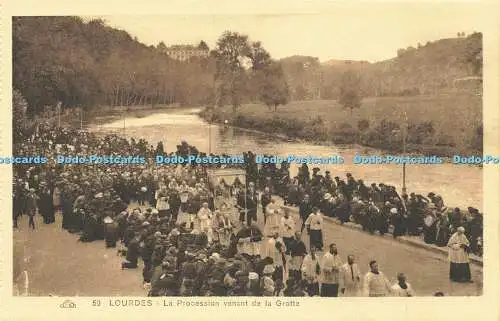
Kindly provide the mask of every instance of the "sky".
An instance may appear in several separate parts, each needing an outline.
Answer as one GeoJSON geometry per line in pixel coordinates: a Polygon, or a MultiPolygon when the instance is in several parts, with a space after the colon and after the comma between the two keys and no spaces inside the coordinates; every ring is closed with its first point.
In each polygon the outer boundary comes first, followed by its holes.
{"type": "Polygon", "coordinates": [[[469,34],[474,31],[481,31],[484,9],[471,3],[429,3],[421,2],[412,4],[396,3],[390,4],[340,5],[327,12],[260,15],[251,14],[223,15],[206,14],[190,15],[122,15],[92,16],[104,19],[108,25],[125,30],[147,45],[156,44],[163,41],[167,46],[177,44],[198,44],[202,39],[212,48],[225,29],[246,34],[253,41],[261,41],[265,49],[270,52],[273,58],[278,59],[294,55],[304,55],[317,57],[323,62],[331,59],[364,60],[372,62],[394,58],[398,49],[444,38],[456,37],[457,31],[469,34]]]}

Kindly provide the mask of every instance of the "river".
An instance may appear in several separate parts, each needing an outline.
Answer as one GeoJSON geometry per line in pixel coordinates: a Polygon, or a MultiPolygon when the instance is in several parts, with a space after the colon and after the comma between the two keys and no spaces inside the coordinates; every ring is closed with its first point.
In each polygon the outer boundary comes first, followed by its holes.
{"type": "MultiPolygon", "coordinates": [[[[199,108],[173,110],[151,115],[140,118],[136,117],[130,117],[102,124],[90,126],[89,130],[120,133],[128,137],[143,138],[155,146],[161,140],[169,153],[183,140],[196,147],[201,151],[208,152],[210,147],[212,153],[217,154],[225,153],[231,155],[237,155],[249,150],[257,154],[279,155],[285,157],[289,155],[305,156],[309,155],[321,157],[336,155],[342,156],[345,160],[344,164],[315,165],[309,166],[310,170],[315,166],[325,170],[330,170],[333,176],[345,177],[345,173],[351,172],[355,178],[362,178],[367,185],[373,182],[378,183],[382,182],[396,186],[400,192],[402,184],[402,165],[356,165],[352,163],[353,156],[357,153],[364,154],[383,154],[379,150],[357,146],[342,147],[331,145],[318,145],[285,139],[269,134],[217,125],[210,125],[198,116],[199,108]]],[[[483,199],[482,177],[483,173],[481,167],[462,165],[453,165],[449,163],[437,165],[406,165],[406,183],[408,192],[420,193],[425,195],[431,191],[442,196],[446,205],[464,207],[473,206],[482,209],[483,199]]],[[[298,165],[291,164],[291,175],[296,174],[298,165]]]]}

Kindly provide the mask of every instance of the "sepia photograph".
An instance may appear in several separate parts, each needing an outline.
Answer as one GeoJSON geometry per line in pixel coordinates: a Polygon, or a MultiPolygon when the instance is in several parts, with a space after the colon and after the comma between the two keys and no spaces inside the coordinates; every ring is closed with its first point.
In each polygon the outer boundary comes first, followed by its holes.
{"type": "MultiPolygon", "coordinates": [[[[500,156],[483,153],[483,33],[481,19],[470,6],[409,4],[406,9],[391,10],[389,5],[359,7],[339,6],[337,11],[310,14],[112,15],[34,15],[12,16],[12,153],[0,161],[12,166],[12,295],[16,297],[145,297],[159,297],[315,297],[379,297],[475,297],[483,295],[483,255],[488,249],[483,240],[483,217],[499,213],[485,213],[483,199],[483,166],[500,166],[500,156]]],[[[110,299],[109,306],[137,306],[137,300],[110,299]]],[[[61,306],[71,308],[74,303],[65,301],[61,306]]]]}

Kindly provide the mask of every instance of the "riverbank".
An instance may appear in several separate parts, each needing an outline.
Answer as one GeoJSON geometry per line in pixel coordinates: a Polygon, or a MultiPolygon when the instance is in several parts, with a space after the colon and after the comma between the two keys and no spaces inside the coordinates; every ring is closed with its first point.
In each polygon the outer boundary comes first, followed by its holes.
{"type": "Polygon", "coordinates": [[[277,111],[260,104],[249,104],[241,106],[235,114],[230,106],[218,107],[214,110],[206,108],[199,114],[203,119],[221,124],[227,121],[227,125],[255,130],[284,137],[291,140],[299,139],[318,144],[352,145],[356,144],[361,146],[380,149],[389,152],[403,152],[404,111],[408,117],[408,130],[406,152],[411,153],[448,157],[454,154],[482,155],[482,97],[465,94],[452,95],[407,97],[385,97],[364,99],[362,107],[351,112],[342,107],[335,101],[304,101],[292,102],[285,106],[279,106],[277,111]]]}
{"type": "MultiPolygon", "coordinates": [[[[188,109],[192,109],[192,107],[181,107],[174,105],[164,105],[148,106],[139,105],[135,106],[99,106],[83,111],[83,115],[81,115],[81,109],[77,108],[65,111],[65,112],[60,118],[61,125],[63,126],[88,128],[89,126],[109,123],[123,119],[124,116],[128,118],[144,118],[156,114],[160,114],[177,110],[182,111],[188,109]]],[[[57,115],[53,114],[48,117],[44,117],[38,118],[47,121],[57,123],[58,119],[57,115]]]]}

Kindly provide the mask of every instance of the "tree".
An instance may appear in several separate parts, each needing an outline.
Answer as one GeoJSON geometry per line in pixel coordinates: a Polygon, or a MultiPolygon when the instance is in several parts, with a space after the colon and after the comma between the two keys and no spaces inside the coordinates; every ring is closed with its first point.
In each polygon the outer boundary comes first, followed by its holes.
{"type": "Polygon", "coordinates": [[[14,89],[12,97],[12,101],[13,123],[12,121],[13,129],[13,141],[15,142],[19,141],[22,137],[26,122],[25,121],[27,116],[26,114],[28,106],[27,102],[22,95],[18,90],[14,89]]]}
{"type": "Polygon", "coordinates": [[[241,103],[246,89],[245,72],[245,68],[251,53],[251,49],[248,40],[247,36],[235,32],[225,31],[217,42],[216,48],[214,51],[216,62],[216,80],[219,84],[219,96],[229,100],[233,107],[233,111],[237,110],[241,103]]]}
{"type": "Polygon", "coordinates": [[[156,48],[162,52],[166,51],[167,47],[163,41],[160,41],[157,46],[156,48]]]}
{"type": "Polygon", "coordinates": [[[482,75],[483,61],[482,35],[482,33],[476,32],[467,37],[467,43],[464,51],[462,54],[462,60],[467,64],[471,66],[474,75],[482,75]]]}
{"type": "Polygon", "coordinates": [[[289,99],[289,89],[280,64],[278,63],[272,63],[266,70],[264,80],[260,88],[259,94],[259,98],[262,103],[266,104],[269,108],[274,107],[274,111],[277,111],[277,106],[287,104],[289,99]]]}
{"type": "Polygon", "coordinates": [[[362,103],[360,80],[360,77],[356,73],[351,70],[347,70],[342,76],[340,88],[340,96],[339,103],[345,107],[343,108],[349,108],[352,116],[353,108],[360,108],[362,103]]]}
{"type": "Polygon", "coordinates": [[[201,40],[198,46],[198,49],[209,51],[209,48],[206,42],[202,40],[202,42],[201,40]]]}

